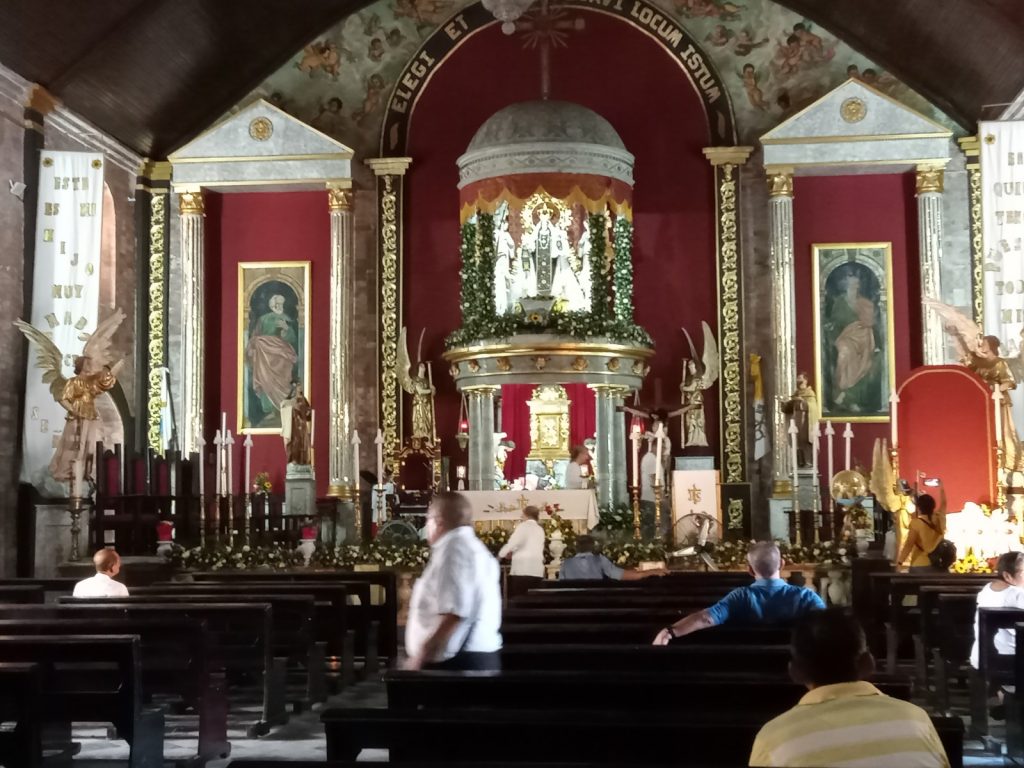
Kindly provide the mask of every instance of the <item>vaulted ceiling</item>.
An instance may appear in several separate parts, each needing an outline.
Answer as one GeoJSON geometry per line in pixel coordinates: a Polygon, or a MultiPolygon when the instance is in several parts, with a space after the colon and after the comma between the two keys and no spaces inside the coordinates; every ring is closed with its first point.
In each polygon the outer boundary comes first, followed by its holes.
{"type": "MultiPolygon", "coordinates": [[[[194,136],[241,99],[310,40],[338,20],[368,4],[366,0],[7,0],[0,5],[0,62],[28,80],[41,84],[70,108],[141,155],[159,159],[194,136]]],[[[826,29],[930,99],[969,131],[977,120],[999,113],[985,107],[1011,102],[1024,87],[1024,1],[1015,0],[775,0],[826,29]]]]}

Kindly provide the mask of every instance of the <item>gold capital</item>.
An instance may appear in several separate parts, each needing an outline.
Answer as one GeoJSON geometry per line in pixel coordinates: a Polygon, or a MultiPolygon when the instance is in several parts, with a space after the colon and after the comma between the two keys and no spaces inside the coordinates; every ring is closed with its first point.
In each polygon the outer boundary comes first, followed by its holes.
{"type": "Polygon", "coordinates": [[[767,180],[770,196],[774,196],[793,197],[793,177],[792,172],[769,168],[767,171],[767,180]]]}
{"type": "Polygon", "coordinates": [[[195,191],[183,191],[179,193],[179,211],[180,215],[205,215],[205,208],[203,194],[200,189],[195,191]]]}
{"type": "Polygon", "coordinates": [[[350,211],[352,207],[352,192],[346,189],[332,188],[328,188],[328,206],[330,211],[350,211]]]}
{"type": "Polygon", "coordinates": [[[725,147],[705,147],[702,151],[705,156],[713,166],[718,166],[728,164],[739,166],[745,164],[750,155],[753,151],[753,147],[747,146],[727,146],[725,147]]]}
{"type": "Polygon", "coordinates": [[[962,150],[967,157],[978,157],[980,154],[980,141],[978,135],[959,137],[958,142],[962,150]]]}
{"type": "Polygon", "coordinates": [[[138,175],[151,181],[170,181],[172,174],[171,164],[167,161],[155,161],[145,157],[139,166],[138,175]]]}
{"type": "Polygon", "coordinates": [[[44,87],[38,84],[33,84],[29,90],[28,97],[25,106],[38,112],[43,115],[50,114],[60,103],[58,99],[54,96],[44,87]]]}
{"type": "Polygon", "coordinates": [[[403,176],[413,161],[411,157],[386,157],[384,158],[372,158],[365,160],[366,165],[371,168],[376,176],[403,176]]]}
{"type": "Polygon", "coordinates": [[[927,193],[942,193],[944,190],[944,169],[933,167],[919,167],[916,172],[916,194],[919,195],[927,193]]]}

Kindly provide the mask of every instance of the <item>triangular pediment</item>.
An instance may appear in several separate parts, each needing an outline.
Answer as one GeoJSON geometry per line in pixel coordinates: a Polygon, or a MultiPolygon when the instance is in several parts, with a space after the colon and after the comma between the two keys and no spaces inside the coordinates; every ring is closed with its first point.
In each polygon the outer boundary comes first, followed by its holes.
{"type": "Polygon", "coordinates": [[[169,156],[172,163],[188,160],[251,158],[266,158],[315,155],[352,158],[353,150],[344,144],[324,134],[262,99],[258,99],[243,109],[227,117],[169,156]]]}
{"type": "Polygon", "coordinates": [[[862,82],[850,79],[762,136],[760,141],[766,145],[785,142],[792,143],[802,141],[819,142],[825,139],[843,139],[850,140],[887,137],[937,137],[948,138],[952,135],[949,129],[862,82]]]}

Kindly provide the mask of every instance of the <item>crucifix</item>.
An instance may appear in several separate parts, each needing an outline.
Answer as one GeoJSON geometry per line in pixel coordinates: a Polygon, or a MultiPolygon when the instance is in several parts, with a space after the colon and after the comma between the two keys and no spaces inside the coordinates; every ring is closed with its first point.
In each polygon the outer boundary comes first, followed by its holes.
{"type": "Polygon", "coordinates": [[[524,33],[524,48],[532,49],[539,48],[541,76],[541,98],[546,101],[550,96],[550,52],[552,47],[567,47],[568,33],[572,31],[581,31],[586,24],[582,18],[568,18],[569,12],[559,7],[552,10],[549,6],[549,0],[541,0],[539,12],[525,14],[521,20],[515,23],[515,29],[524,33]]]}

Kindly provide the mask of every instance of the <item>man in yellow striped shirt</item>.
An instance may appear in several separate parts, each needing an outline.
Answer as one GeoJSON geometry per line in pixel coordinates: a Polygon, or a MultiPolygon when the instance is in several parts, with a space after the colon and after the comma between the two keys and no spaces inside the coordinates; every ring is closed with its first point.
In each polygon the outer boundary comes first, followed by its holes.
{"type": "Polygon", "coordinates": [[[765,725],[755,738],[749,766],[784,768],[950,768],[947,756],[930,718],[919,706],[884,695],[864,679],[874,672],[874,660],[867,648],[864,633],[856,619],[837,609],[810,613],[795,628],[792,640],[790,670],[794,680],[810,689],[798,705],[765,725]]]}

